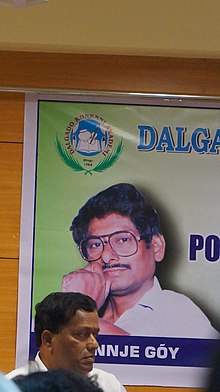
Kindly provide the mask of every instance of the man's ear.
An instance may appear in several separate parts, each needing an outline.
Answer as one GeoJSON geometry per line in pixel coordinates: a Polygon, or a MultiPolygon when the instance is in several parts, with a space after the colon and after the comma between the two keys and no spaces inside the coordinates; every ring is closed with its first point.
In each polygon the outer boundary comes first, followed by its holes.
{"type": "Polygon", "coordinates": [[[154,252],[155,260],[156,262],[160,262],[163,260],[165,252],[165,240],[162,234],[157,234],[153,236],[151,243],[152,248],[154,252]]]}
{"type": "Polygon", "coordinates": [[[47,346],[45,347],[50,348],[52,344],[52,339],[54,334],[50,331],[48,330],[44,330],[41,336],[42,347],[43,346],[47,346]]]}

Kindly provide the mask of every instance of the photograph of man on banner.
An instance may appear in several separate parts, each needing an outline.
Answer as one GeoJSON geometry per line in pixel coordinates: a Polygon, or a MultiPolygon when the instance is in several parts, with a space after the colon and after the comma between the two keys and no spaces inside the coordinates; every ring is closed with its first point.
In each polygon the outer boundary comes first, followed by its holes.
{"type": "Polygon", "coordinates": [[[214,329],[209,320],[199,307],[186,296],[171,290],[163,290],[155,274],[156,264],[163,261],[165,252],[165,239],[161,231],[159,216],[140,191],[133,185],[129,183],[120,183],[111,186],[91,197],[79,211],[78,215],[74,218],[70,229],[83,259],[89,263],[86,267],[67,273],[62,279],[62,292],[81,292],[92,297],[96,301],[99,311],[101,334],[144,336],[161,336],[214,339],[218,337],[218,332],[214,329]]]}

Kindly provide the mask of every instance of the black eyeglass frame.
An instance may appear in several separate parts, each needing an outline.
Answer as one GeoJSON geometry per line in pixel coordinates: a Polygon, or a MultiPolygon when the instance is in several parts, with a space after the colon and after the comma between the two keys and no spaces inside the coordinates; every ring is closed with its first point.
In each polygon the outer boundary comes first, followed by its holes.
{"type": "Polygon", "coordinates": [[[86,237],[85,239],[81,240],[78,246],[78,248],[83,259],[90,263],[91,262],[96,261],[100,259],[104,250],[104,246],[108,243],[110,246],[113,252],[114,252],[120,257],[129,257],[137,253],[138,249],[138,242],[140,242],[142,240],[146,239],[146,236],[140,235],[142,236],[136,236],[133,232],[125,230],[121,230],[108,234],[100,236],[94,236],[86,237]],[[131,235],[135,239],[136,245],[136,249],[133,253],[126,255],[121,255],[116,252],[113,248],[110,242],[110,238],[115,235],[121,233],[127,233],[131,235]],[[83,242],[90,240],[91,239],[99,239],[102,244],[102,250],[101,254],[98,258],[91,260],[90,260],[83,255],[82,246],[83,242]],[[107,237],[107,241],[102,239],[106,237],[107,237]]]}

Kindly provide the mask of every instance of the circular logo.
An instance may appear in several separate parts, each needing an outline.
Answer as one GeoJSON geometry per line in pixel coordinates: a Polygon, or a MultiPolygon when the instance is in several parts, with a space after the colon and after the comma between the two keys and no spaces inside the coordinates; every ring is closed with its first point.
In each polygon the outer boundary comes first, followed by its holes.
{"type": "Polygon", "coordinates": [[[102,129],[100,122],[93,120],[82,120],[71,130],[69,138],[70,142],[74,150],[80,154],[86,156],[94,156],[98,154],[103,151],[108,143],[108,132],[102,129]]]}
{"type": "Polygon", "coordinates": [[[57,151],[62,161],[74,171],[89,173],[91,176],[93,172],[103,172],[115,164],[119,157],[123,149],[123,139],[118,140],[117,136],[115,136],[112,129],[104,119],[95,114],[82,114],[75,117],[74,120],[69,123],[64,132],[63,143],[57,137],[55,142],[57,151]]]}

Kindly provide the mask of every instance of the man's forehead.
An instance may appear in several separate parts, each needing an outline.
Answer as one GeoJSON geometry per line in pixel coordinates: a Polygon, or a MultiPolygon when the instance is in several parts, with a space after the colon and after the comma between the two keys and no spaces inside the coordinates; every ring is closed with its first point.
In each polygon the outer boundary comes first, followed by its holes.
{"type": "Polygon", "coordinates": [[[78,309],[75,314],[70,320],[67,326],[66,325],[67,329],[69,327],[74,329],[75,330],[79,328],[81,329],[84,328],[88,328],[99,331],[99,324],[98,315],[97,311],[87,311],[79,309],[78,309]]]}
{"type": "Polygon", "coordinates": [[[125,216],[117,213],[112,213],[100,218],[96,218],[96,217],[91,220],[88,227],[88,232],[91,236],[92,235],[111,234],[112,232],[122,230],[134,230],[136,229],[133,222],[132,221],[129,216],[125,216]]]}
{"type": "Polygon", "coordinates": [[[90,311],[85,310],[81,309],[77,309],[75,314],[71,319],[70,321],[73,323],[82,323],[98,322],[98,314],[96,310],[90,311]]]}

